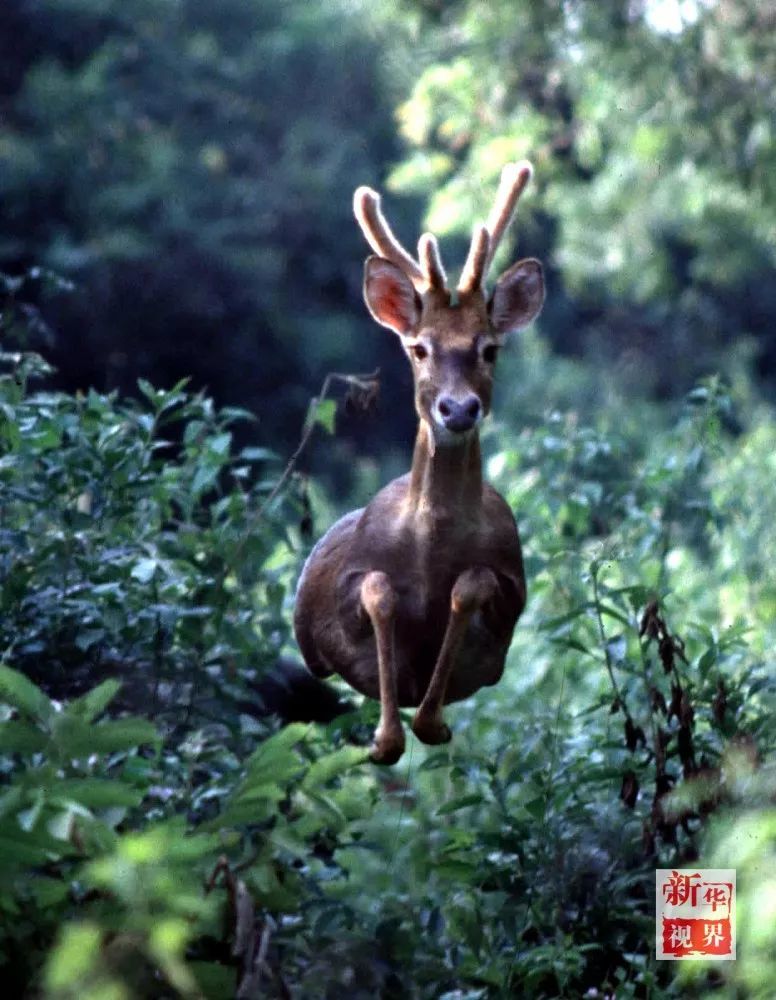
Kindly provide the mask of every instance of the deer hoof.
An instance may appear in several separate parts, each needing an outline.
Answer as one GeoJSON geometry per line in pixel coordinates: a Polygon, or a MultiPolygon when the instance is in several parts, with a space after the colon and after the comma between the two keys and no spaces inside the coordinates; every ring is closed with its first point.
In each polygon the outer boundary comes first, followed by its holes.
{"type": "Polygon", "coordinates": [[[405,741],[403,732],[392,735],[384,735],[376,732],[369,753],[371,761],[376,764],[385,765],[394,765],[401,757],[405,748],[405,741]]]}
{"type": "Polygon", "coordinates": [[[412,723],[412,730],[419,740],[430,745],[436,745],[449,742],[452,738],[452,730],[438,717],[426,717],[417,712],[412,723]]]}

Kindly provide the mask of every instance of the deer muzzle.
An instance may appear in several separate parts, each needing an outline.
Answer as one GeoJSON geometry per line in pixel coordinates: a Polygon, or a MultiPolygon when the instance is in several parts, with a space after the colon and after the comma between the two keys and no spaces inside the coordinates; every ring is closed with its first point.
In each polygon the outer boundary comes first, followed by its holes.
{"type": "Polygon", "coordinates": [[[472,430],[479,421],[482,414],[482,405],[480,399],[475,394],[471,393],[461,399],[456,398],[450,395],[441,395],[436,403],[435,412],[438,423],[448,431],[455,434],[461,434],[472,430]]]}

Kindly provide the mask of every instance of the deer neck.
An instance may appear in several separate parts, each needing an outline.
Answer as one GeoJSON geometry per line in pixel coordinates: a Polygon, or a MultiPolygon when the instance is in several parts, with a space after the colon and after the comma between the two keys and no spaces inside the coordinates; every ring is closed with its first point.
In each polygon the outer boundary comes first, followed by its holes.
{"type": "Polygon", "coordinates": [[[406,511],[411,517],[428,522],[461,524],[466,528],[475,523],[481,508],[483,483],[479,439],[476,433],[469,435],[461,444],[435,445],[425,421],[421,421],[415,442],[406,511]]]}

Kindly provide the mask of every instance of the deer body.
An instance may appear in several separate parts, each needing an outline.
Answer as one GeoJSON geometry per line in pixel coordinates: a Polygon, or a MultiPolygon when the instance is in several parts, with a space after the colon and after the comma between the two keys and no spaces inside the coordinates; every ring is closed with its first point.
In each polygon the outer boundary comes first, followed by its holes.
{"type": "Polygon", "coordinates": [[[380,694],[373,629],[361,606],[361,586],[368,572],[381,571],[390,578],[395,596],[395,668],[398,705],[420,706],[439,655],[450,611],[450,599],[454,583],[463,572],[473,566],[489,567],[499,580],[498,604],[486,618],[483,612],[473,617],[452,667],[442,703],[457,701],[500,679],[512,631],[525,602],[525,586],[519,540],[512,513],[497,492],[485,484],[478,510],[456,517],[456,510],[435,518],[411,508],[411,474],[391,482],[365,509],[351,512],[335,524],[313,550],[300,580],[296,616],[297,638],[309,668],[321,677],[336,671],[358,692],[379,700],[380,694]],[[403,507],[409,511],[405,516],[395,515],[403,507]]]}
{"type": "Polygon", "coordinates": [[[458,302],[452,303],[433,236],[420,239],[420,266],[396,242],[380,212],[377,196],[366,188],[356,192],[356,215],[378,256],[367,258],[364,295],[373,317],[399,334],[412,364],[419,425],[410,473],[386,485],[367,506],[340,519],[313,548],[299,580],[294,617],[295,634],[309,670],[320,677],[338,673],[356,690],[381,702],[381,715],[371,753],[375,762],[394,763],[405,747],[398,707],[417,706],[412,730],[429,744],[447,742],[451,733],[442,720],[442,705],[462,699],[500,679],[512,633],[527,598],[519,537],[513,514],[501,496],[482,479],[478,424],[489,410],[495,354],[506,333],[531,321],[543,303],[542,269],[536,260],[521,261],[502,276],[489,303],[481,290],[490,257],[531,171],[525,164],[504,171],[499,201],[487,226],[477,230],[458,290],[458,302]]]}

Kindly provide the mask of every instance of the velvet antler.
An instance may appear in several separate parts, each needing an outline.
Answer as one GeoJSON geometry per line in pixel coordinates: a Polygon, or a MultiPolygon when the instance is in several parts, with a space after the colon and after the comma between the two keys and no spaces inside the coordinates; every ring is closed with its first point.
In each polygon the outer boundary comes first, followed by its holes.
{"type": "Polygon", "coordinates": [[[355,191],[353,207],[356,218],[368,242],[375,253],[394,264],[408,276],[416,288],[424,284],[424,275],[417,261],[412,258],[393,234],[380,208],[380,196],[369,187],[361,186],[355,191]]]}
{"type": "Polygon", "coordinates": [[[395,236],[381,211],[379,195],[369,187],[361,186],[356,191],[354,197],[354,214],[368,242],[375,253],[394,264],[407,275],[416,289],[422,293],[431,289],[446,291],[446,278],[436,239],[432,234],[426,233],[420,239],[418,246],[419,260],[415,260],[404,248],[395,236]]]}
{"type": "Polygon", "coordinates": [[[459,295],[469,295],[484,285],[492,261],[499,244],[512,218],[518,201],[532,174],[532,167],[526,160],[513,164],[508,164],[503,168],[498,192],[492,209],[485,226],[476,226],[472,239],[468,256],[458,286],[459,295]]]}
{"type": "MultiPolygon", "coordinates": [[[[426,232],[420,239],[418,246],[418,260],[412,257],[396,238],[381,211],[379,195],[369,187],[360,186],[354,194],[354,213],[367,240],[375,253],[394,264],[407,275],[418,292],[423,293],[433,290],[447,293],[447,280],[436,239],[432,234],[426,232]]],[[[532,174],[532,167],[526,160],[503,167],[497,196],[486,224],[475,228],[466,262],[458,286],[458,293],[462,296],[470,295],[484,285],[495,253],[514,213],[518,201],[532,174]]]]}

